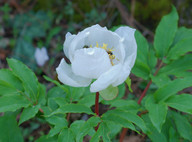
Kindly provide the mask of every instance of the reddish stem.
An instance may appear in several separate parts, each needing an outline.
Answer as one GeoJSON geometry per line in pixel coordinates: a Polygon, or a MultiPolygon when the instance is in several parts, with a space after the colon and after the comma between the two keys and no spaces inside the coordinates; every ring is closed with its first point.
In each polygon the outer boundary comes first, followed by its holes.
{"type": "MultiPolygon", "coordinates": [[[[95,103],[95,112],[98,117],[99,117],[99,92],[96,92],[95,103]]],[[[99,126],[99,124],[95,127],[95,131],[97,131],[99,126]]]]}
{"type": "Polygon", "coordinates": [[[98,117],[99,115],[99,92],[96,92],[95,105],[95,112],[98,117]]]}
{"type": "Polygon", "coordinates": [[[151,80],[150,80],[143,92],[140,97],[138,101],[138,104],[141,104],[141,102],[149,88],[152,82],[151,80]]]}
{"type": "Polygon", "coordinates": [[[119,142],[123,142],[123,140],[128,130],[128,128],[123,128],[122,132],[121,133],[119,142]]]}

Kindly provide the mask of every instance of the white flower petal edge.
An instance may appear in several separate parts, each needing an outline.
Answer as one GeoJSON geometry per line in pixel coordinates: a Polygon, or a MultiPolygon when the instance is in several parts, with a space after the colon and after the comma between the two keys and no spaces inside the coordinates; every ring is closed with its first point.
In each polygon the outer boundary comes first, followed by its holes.
{"type": "Polygon", "coordinates": [[[77,34],[78,35],[72,35],[72,34],[68,32],[66,35],[66,39],[64,43],[64,52],[67,58],[71,60],[69,61],[73,60],[73,57],[75,50],[79,49],[85,45],[86,43],[85,44],[85,39],[88,38],[89,32],[89,31],[93,30],[97,31],[98,29],[108,31],[106,27],[101,27],[101,26],[97,24],[95,25],[94,25],[85,29],[77,34]],[[75,39],[75,41],[72,40],[75,39]],[[76,45],[79,44],[78,46],[76,45]]]}
{"type": "Polygon", "coordinates": [[[76,87],[85,87],[89,86],[90,82],[91,84],[91,79],[84,78],[76,75],[73,73],[70,65],[68,65],[64,59],[62,59],[59,65],[56,69],[56,71],[58,75],[58,79],[63,83],[67,85],[73,86],[76,87]]]}
{"type": "Polygon", "coordinates": [[[72,41],[76,35],[72,35],[72,34],[68,32],[65,37],[65,41],[63,46],[65,47],[63,49],[66,57],[69,58],[69,47],[72,41]]]}
{"type": "Polygon", "coordinates": [[[117,64],[119,65],[112,66],[111,69],[101,75],[96,81],[91,84],[90,89],[91,92],[98,92],[102,90],[107,88],[110,85],[116,80],[117,80],[119,74],[121,74],[121,68],[122,68],[121,64],[117,64]]]}
{"type": "Polygon", "coordinates": [[[121,84],[126,80],[130,73],[131,69],[133,66],[135,62],[137,54],[137,46],[136,42],[135,37],[134,35],[136,30],[128,27],[121,27],[119,28],[115,31],[120,37],[124,39],[123,42],[125,49],[125,58],[121,72],[121,74],[119,74],[118,79],[111,85],[116,86],[117,86],[121,84]]]}
{"type": "Polygon", "coordinates": [[[135,62],[137,54],[137,45],[135,37],[135,33],[136,29],[131,28],[126,26],[127,27],[122,27],[118,28],[115,32],[116,33],[122,38],[124,39],[123,42],[125,49],[126,54],[125,57],[126,57],[124,63],[127,65],[129,65],[129,68],[132,68],[135,62]]]}

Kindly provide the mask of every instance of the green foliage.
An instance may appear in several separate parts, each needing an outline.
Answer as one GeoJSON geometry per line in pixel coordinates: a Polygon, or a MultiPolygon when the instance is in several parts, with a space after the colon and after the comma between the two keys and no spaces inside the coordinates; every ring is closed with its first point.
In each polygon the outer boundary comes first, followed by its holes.
{"type": "Polygon", "coordinates": [[[149,97],[148,98],[145,103],[145,106],[146,108],[149,112],[149,117],[152,123],[159,132],[160,134],[162,126],[164,123],[165,122],[168,108],[166,104],[161,102],[159,103],[155,103],[153,99],[154,98],[149,97]]]}
{"type": "Polygon", "coordinates": [[[166,56],[169,49],[172,43],[177,30],[178,19],[178,15],[175,7],[172,7],[172,12],[166,16],[163,17],[156,30],[155,38],[154,39],[154,46],[156,50],[157,57],[164,58],[162,57],[166,56]],[[164,31],[167,30],[166,32],[164,31]]]}
{"type": "Polygon", "coordinates": [[[12,142],[24,142],[24,141],[20,128],[18,127],[16,119],[15,120],[14,116],[3,116],[1,117],[0,118],[0,127],[1,125],[0,129],[1,133],[0,134],[0,141],[3,142],[7,142],[11,141],[12,142]]]}

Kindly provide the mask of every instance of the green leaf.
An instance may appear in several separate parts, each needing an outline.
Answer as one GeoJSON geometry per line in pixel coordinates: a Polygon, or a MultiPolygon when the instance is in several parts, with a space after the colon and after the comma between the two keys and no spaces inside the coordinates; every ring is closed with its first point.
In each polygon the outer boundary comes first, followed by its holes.
{"type": "Polygon", "coordinates": [[[183,116],[178,113],[173,113],[173,118],[175,122],[177,130],[182,137],[190,141],[192,140],[192,129],[191,125],[187,119],[183,116]]]}
{"type": "Polygon", "coordinates": [[[83,120],[78,120],[74,121],[70,126],[71,131],[72,130],[76,137],[77,135],[78,134],[80,129],[85,123],[85,121],[83,120]]]}
{"type": "Polygon", "coordinates": [[[171,107],[176,109],[180,111],[186,112],[187,113],[192,114],[192,102],[191,104],[192,100],[192,95],[188,94],[180,94],[182,95],[177,95],[171,96],[167,101],[166,99],[166,104],[171,107]]]}
{"type": "Polygon", "coordinates": [[[106,121],[110,121],[120,125],[125,128],[128,128],[132,130],[137,132],[137,129],[136,131],[135,127],[128,119],[118,115],[114,113],[107,113],[109,114],[105,114],[102,116],[102,120],[106,121]]]}
{"type": "Polygon", "coordinates": [[[62,130],[58,137],[58,142],[75,142],[75,138],[73,132],[68,128],[66,128],[62,130]]]}
{"type": "Polygon", "coordinates": [[[149,66],[151,71],[149,72],[152,72],[154,70],[157,63],[157,57],[155,55],[154,47],[151,45],[149,49],[147,57],[148,57],[148,66],[149,66]]]}
{"type": "Polygon", "coordinates": [[[38,97],[38,98],[37,102],[38,100],[38,104],[45,105],[46,101],[46,97],[45,99],[46,95],[46,89],[45,85],[39,83],[39,93],[37,97],[38,97]]]}
{"type": "Polygon", "coordinates": [[[192,60],[192,54],[187,54],[189,55],[186,55],[170,63],[159,70],[158,75],[174,75],[178,76],[179,75],[184,71],[191,70],[192,68],[191,64],[192,60]]]}
{"type": "Polygon", "coordinates": [[[57,142],[57,136],[53,137],[48,137],[45,135],[42,136],[35,141],[36,142],[57,142]]]}
{"type": "Polygon", "coordinates": [[[0,72],[0,95],[4,95],[15,94],[13,93],[17,94],[22,91],[23,91],[23,89],[21,81],[15,76],[14,75],[10,70],[6,69],[1,69],[0,72]]]}
{"type": "Polygon", "coordinates": [[[116,87],[114,87],[110,85],[109,87],[103,90],[102,90],[99,92],[103,99],[106,100],[112,100],[116,98],[118,94],[118,88],[116,87]]]}
{"type": "MultiPolygon", "coordinates": [[[[135,124],[142,129],[143,132],[146,132],[147,130],[146,126],[143,120],[136,114],[125,110],[115,109],[116,110],[111,110],[105,113],[106,115],[109,114],[114,114],[119,116],[129,121],[130,122],[134,123],[135,124]]],[[[107,118],[109,118],[108,116],[107,118]]]]}
{"type": "Polygon", "coordinates": [[[81,104],[68,104],[64,105],[52,113],[53,114],[58,114],[59,113],[63,114],[68,113],[85,113],[94,115],[94,114],[89,107],[86,106],[81,104]]]}
{"type": "Polygon", "coordinates": [[[179,139],[178,133],[176,131],[173,127],[170,127],[169,132],[169,142],[180,142],[179,139]]]}
{"type": "Polygon", "coordinates": [[[68,88],[63,85],[62,85],[57,81],[50,78],[44,75],[44,77],[43,75],[44,79],[48,81],[53,83],[62,89],[68,94],[69,92],[68,88]]]}
{"type": "Polygon", "coordinates": [[[110,131],[108,127],[105,122],[102,122],[99,126],[98,130],[97,131],[93,136],[90,141],[91,142],[98,142],[98,141],[100,138],[101,135],[103,140],[105,142],[111,142],[111,141],[109,137],[109,133],[110,131]]]}
{"type": "Polygon", "coordinates": [[[175,7],[173,5],[172,7],[172,12],[167,15],[163,17],[158,26],[156,30],[156,33],[154,39],[154,46],[156,50],[157,56],[162,58],[162,57],[166,56],[169,49],[173,41],[175,34],[177,30],[178,22],[178,15],[175,7]]]}
{"type": "Polygon", "coordinates": [[[152,97],[148,97],[148,98],[145,103],[145,106],[149,113],[149,117],[152,123],[159,132],[161,132],[162,125],[165,123],[166,119],[167,112],[168,108],[166,104],[164,103],[157,103],[159,104],[154,103],[154,101],[152,97]]]}
{"type": "MultiPolygon", "coordinates": [[[[90,107],[94,105],[95,103],[95,94],[92,94],[85,96],[81,98],[78,102],[79,104],[83,104],[87,106],[88,107],[90,107]]],[[[101,100],[101,96],[99,99],[99,103],[101,100]]]]}
{"type": "Polygon", "coordinates": [[[192,37],[192,29],[188,29],[184,27],[182,27],[178,29],[175,36],[173,44],[173,46],[179,42],[183,40],[184,40],[188,39],[192,37]]]}
{"type": "Polygon", "coordinates": [[[192,46],[192,38],[188,38],[190,39],[185,39],[179,42],[173,47],[171,49],[169,52],[168,56],[167,57],[168,60],[175,59],[179,58],[180,56],[184,55],[188,52],[192,51],[191,44],[192,46]]]}
{"type": "Polygon", "coordinates": [[[137,56],[135,64],[132,70],[132,73],[139,77],[143,78],[144,79],[148,79],[148,77],[150,73],[150,69],[148,65],[148,56],[149,48],[147,40],[146,40],[140,32],[136,31],[135,34],[135,36],[137,44],[137,56]]]}
{"type": "Polygon", "coordinates": [[[164,74],[157,75],[159,76],[154,76],[152,75],[150,76],[152,80],[152,82],[156,84],[159,88],[163,87],[165,84],[169,84],[171,81],[171,80],[168,75],[167,75],[163,73],[164,74]]]}
{"type": "Polygon", "coordinates": [[[32,106],[25,108],[24,109],[20,117],[19,124],[19,125],[28,120],[34,117],[37,113],[39,111],[40,105],[35,105],[37,106],[32,106]]]}
{"type": "Polygon", "coordinates": [[[38,81],[34,73],[25,65],[21,62],[17,60],[13,59],[7,59],[9,66],[13,71],[13,72],[23,83],[23,87],[24,87],[26,92],[28,93],[30,97],[33,101],[34,102],[38,101],[37,100],[37,96],[39,92],[38,91],[38,81]]]}
{"type": "Polygon", "coordinates": [[[136,101],[131,100],[127,100],[117,99],[119,100],[115,100],[108,103],[111,105],[110,108],[115,107],[119,109],[126,110],[128,111],[137,113],[140,108],[140,107],[137,103],[136,101]]]}
{"type": "Polygon", "coordinates": [[[24,142],[24,141],[21,131],[18,126],[17,123],[16,119],[12,116],[4,116],[0,117],[0,142],[24,142]]]}
{"type": "Polygon", "coordinates": [[[111,142],[109,135],[110,134],[110,130],[105,122],[103,122],[99,125],[99,129],[102,129],[102,137],[104,142],[111,142]]]}
{"type": "Polygon", "coordinates": [[[192,86],[192,77],[187,77],[189,78],[185,77],[187,78],[180,78],[176,79],[168,84],[165,85],[157,90],[154,94],[155,100],[159,102],[162,101],[166,100],[166,99],[175,94],[179,91],[183,90],[185,88],[192,86]]]}
{"type": "Polygon", "coordinates": [[[28,99],[23,96],[19,95],[14,95],[10,96],[6,96],[0,97],[0,112],[12,111],[16,111],[16,110],[21,108],[24,107],[28,107],[31,103],[28,99]]]}
{"type": "Polygon", "coordinates": [[[126,83],[128,87],[130,92],[134,92],[133,91],[131,88],[131,81],[130,77],[128,77],[125,82],[126,82],[126,83]]]}
{"type": "Polygon", "coordinates": [[[60,133],[61,130],[65,128],[67,128],[68,123],[66,119],[62,116],[63,117],[57,116],[52,116],[46,119],[50,124],[54,125],[54,129],[53,127],[49,132],[48,137],[52,137],[59,133],[60,133]]]}
{"type": "Polygon", "coordinates": [[[100,121],[101,121],[99,117],[91,117],[91,118],[87,120],[81,128],[80,128],[78,133],[76,137],[76,141],[78,142],[83,141],[83,137],[88,134],[89,131],[93,129],[93,127],[96,127],[100,121]]]}
{"type": "Polygon", "coordinates": [[[146,133],[148,137],[153,141],[151,142],[167,142],[166,136],[161,132],[161,133],[157,131],[157,130],[152,123],[148,116],[148,114],[144,115],[142,115],[142,117],[145,122],[145,124],[146,124],[149,131],[146,133]]]}

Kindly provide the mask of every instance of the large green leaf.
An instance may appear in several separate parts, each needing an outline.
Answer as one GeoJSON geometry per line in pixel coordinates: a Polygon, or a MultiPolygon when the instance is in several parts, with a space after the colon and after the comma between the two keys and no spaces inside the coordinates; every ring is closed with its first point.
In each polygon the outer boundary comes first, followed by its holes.
{"type": "Polygon", "coordinates": [[[1,69],[0,72],[0,95],[14,94],[15,93],[17,94],[18,92],[23,91],[23,89],[21,81],[15,76],[14,75],[10,70],[6,69],[1,69]]]}
{"type": "Polygon", "coordinates": [[[28,120],[31,118],[33,118],[37,113],[39,111],[40,105],[35,105],[37,106],[32,106],[25,108],[24,109],[20,117],[19,124],[19,125],[28,120]]]}
{"type": "Polygon", "coordinates": [[[162,125],[165,123],[167,112],[168,108],[166,104],[164,103],[154,103],[153,98],[154,97],[148,97],[148,98],[145,103],[145,106],[149,113],[149,117],[152,123],[159,132],[161,132],[162,125]]]}
{"type": "Polygon", "coordinates": [[[192,95],[188,94],[180,94],[182,95],[177,95],[171,96],[167,101],[166,99],[166,104],[171,107],[176,109],[187,113],[192,114],[192,95]]]}
{"type": "Polygon", "coordinates": [[[160,69],[157,76],[160,75],[176,75],[176,76],[180,74],[184,71],[191,70],[192,68],[191,64],[192,60],[192,54],[187,54],[189,55],[186,55],[172,62],[160,69]]]}
{"type": "Polygon", "coordinates": [[[173,46],[169,52],[168,56],[167,57],[168,60],[172,59],[176,59],[185,54],[188,52],[192,51],[192,38],[187,38],[189,39],[180,40],[182,41],[178,42],[174,47],[173,46]]]}
{"type": "Polygon", "coordinates": [[[37,97],[39,92],[38,91],[38,81],[34,73],[25,65],[21,62],[17,60],[13,59],[7,59],[9,66],[13,71],[14,74],[23,82],[23,86],[25,90],[29,95],[33,102],[36,102],[37,101],[37,97]]]}
{"type": "Polygon", "coordinates": [[[173,46],[179,42],[183,40],[184,40],[188,39],[192,37],[192,29],[188,29],[184,27],[182,27],[178,29],[175,36],[173,44],[173,46]]]}
{"type": "Polygon", "coordinates": [[[148,65],[148,51],[149,49],[147,40],[144,38],[142,34],[137,31],[135,32],[135,36],[137,44],[137,56],[135,64],[132,70],[132,71],[136,76],[141,77],[144,79],[147,79],[150,73],[150,69],[148,65]]]}
{"type": "Polygon", "coordinates": [[[106,121],[110,121],[120,125],[125,128],[128,128],[134,131],[138,131],[135,129],[135,127],[128,119],[118,115],[114,113],[108,113],[106,114],[105,114],[102,116],[102,120],[106,121]]]}
{"type": "Polygon", "coordinates": [[[64,105],[58,109],[54,112],[51,114],[55,114],[62,113],[60,114],[71,113],[85,113],[94,115],[94,114],[89,107],[86,106],[82,104],[67,104],[65,105],[64,105]]]}
{"type": "Polygon", "coordinates": [[[175,34],[177,30],[178,19],[178,15],[175,7],[172,7],[172,12],[167,15],[163,17],[158,26],[156,30],[156,33],[154,39],[154,48],[155,46],[157,56],[162,58],[162,57],[166,56],[169,49],[173,41],[175,34]]]}
{"type": "MultiPolygon", "coordinates": [[[[114,114],[123,118],[127,120],[132,123],[133,123],[142,129],[143,132],[146,132],[147,130],[146,126],[143,120],[136,114],[125,110],[116,109],[114,110],[109,111],[105,114],[107,115],[110,114],[114,114]]],[[[106,118],[109,119],[109,117],[106,118]]]]}
{"type": "Polygon", "coordinates": [[[62,130],[58,137],[58,142],[75,142],[75,137],[73,133],[69,128],[66,128],[62,130]]]}
{"type": "Polygon", "coordinates": [[[24,141],[22,135],[21,131],[18,126],[17,123],[16,119],[12,116],[3,116],[1,117],[0,118],[0,142],[22,142],[24,141]]]}
{"type": "Polygon", "coordinates": [[[20,108],[29,106],[31,103],[26,97],[19,95],[12,95],[10,96],[6,96],[0,97],[0,112],[12,111],[16,111],[17,109],[21,109],[20,108]]]}
{"type": "Polygon", "coordinates": [[[179,91],[183,90],[185,88],[192,86],[192,77],[187,77],[189,78],[185,77],[187,78],[180,78],[176,79],[168,84],[165,85],[158,89],[154,94],[155,100],[159,102],[159,101],[163,101],[170,97],[171,96],[175,94],[179,91]]]}
{"type": "Polygon", "coordinates": [[[175,122],[177,130],[182,137],[190,141],[192,141],[192,129],[191,125],[187,119],[185,117],[178,113],[173,113],[173,118],[175,122]]]}

